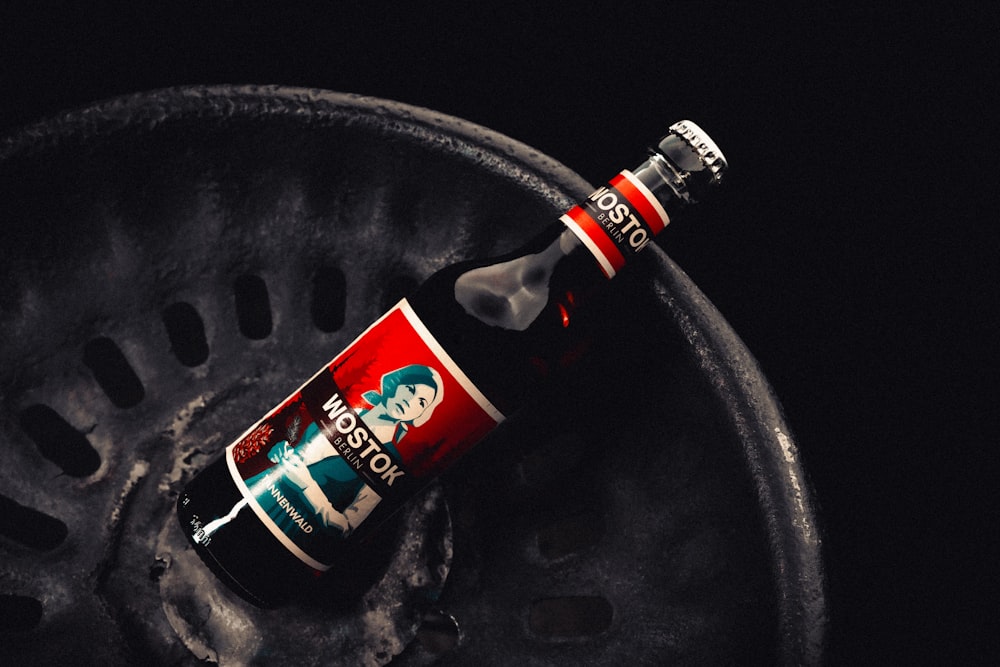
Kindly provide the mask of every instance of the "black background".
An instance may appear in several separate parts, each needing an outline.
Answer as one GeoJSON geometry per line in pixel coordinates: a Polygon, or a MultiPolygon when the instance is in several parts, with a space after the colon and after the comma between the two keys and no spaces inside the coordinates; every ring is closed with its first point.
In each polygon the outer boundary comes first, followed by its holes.
{"type": "Polygon", "coordinates": [[[367,94],[422,106],[476,122],[537,148],[597,184],[634,163],[642,148],[677,118],[692,118],[712,134],[733,164],[731,188],[692,221],[667,231],[664,246],[723,313],[759,360],[782,402],[814,485],[824,532],[831,616],[829,656],[831,664],[995,663],[996,565],[993,461],[997,458],[995,364],[998,243],[994,178],[997,144],[991,137],[997,56],[989,46],[999,27],[984,10],[902,5],[900,9],[831,8],[776,12],[698,3],[546,3],[515,0],[449,9],[428,2],[420,12],[403,3],[335,2],[262,10],[248,4],[215,0],[183,10],[175,3],[74,4],[57,10],[30,3],[6,3],[0,13],[0,132],[6,133],[46,115],[117,95],[176,85],[211,83],[285,84],[367,94]]]}

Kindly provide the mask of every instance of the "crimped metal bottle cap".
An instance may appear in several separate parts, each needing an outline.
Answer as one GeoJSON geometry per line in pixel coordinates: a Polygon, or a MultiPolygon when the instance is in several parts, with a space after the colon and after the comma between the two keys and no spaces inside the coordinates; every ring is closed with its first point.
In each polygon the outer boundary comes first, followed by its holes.
{"type": "Polygon", "coordinates": [[[681,198],[692,203],[699,201],[712,189],[718,186],[728,168],[728,162],[716,143],[696,124],[689,120],[682,120],[671,125],[669,133],[658,142],[654,148],[654,152],[667,159],[679,179],[673,183],[681,198]]]}

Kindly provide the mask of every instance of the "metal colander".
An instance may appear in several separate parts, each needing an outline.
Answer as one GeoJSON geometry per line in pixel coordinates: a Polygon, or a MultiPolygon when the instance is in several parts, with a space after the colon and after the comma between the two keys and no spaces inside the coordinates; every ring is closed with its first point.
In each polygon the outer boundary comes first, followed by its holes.
{"type": "Polygon", "coordinates": [[[620,278],[620,312],[609,313],[605,354],[585,361],[569,381],[511,419],[400,514],[366,564],[336,572],[314,600],[275,612],[255,611],[219,588],[188,551],[172,513],[179,487],[246,427],[314,372],[380,313],[437,269],[459,259],[509,250],[592,189],[568,169],[501,135],[450,117],[391,102],[318,91],[282,88],[212,87],[175,89],[117,99],[43,121],[6,139],[0,148],[0,337],[0,453],[0,636],[12,663],[175,664],[461,664],[576,665],[757,662],[807,664],[821,661],[825,606],[819,540],[808,486],[777,402],[751,355],[705,297],[661,250],[653,247],[620,278]]]}

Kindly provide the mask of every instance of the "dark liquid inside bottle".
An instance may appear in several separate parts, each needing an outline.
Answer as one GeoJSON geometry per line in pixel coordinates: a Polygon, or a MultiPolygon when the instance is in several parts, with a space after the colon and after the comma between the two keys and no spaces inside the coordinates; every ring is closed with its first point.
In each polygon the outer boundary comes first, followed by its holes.
{"type": "MultiPolygon", "coordinates": [[[[448,267],[430,278],[410,300],[419,317],[488,398],[507,414],[529,399],[533,388],[581,355],[589,342],[584,328],[578,325],[575,310],[607,282],[587,250],[558,222],[520,250],[499,259],[469,261],[448,267]],[[465,306],[456,299],[456,283],[477,270],[492,268],[507,277],[503,295],[499,295],[491,277],[462,291],[465,306]],[[512,261],[518,264],[514,279],[509,269],[512,261]]],[[[307,594],[323,574],[310,567],[288,550],[255,515],[234,481],[223,456],[189,482],[178,499],[178,519],[196,551],[217,576],[242,597],[258,607],[270,608],[307,594]],[[205,528],[223,516],[229,520],[207,536],[205,528]]],[[[388,519],[388,506],[382,505],[345,544],[343,559],[349,559],[354,549],[365,549],[367,568],[375,567],[373,542],[386,542],[389,528],[374,530],[388,519]]],[[[351,567],[352,577],[358,577],[358,567],[351,567]]]]}
{"type": "Polygon", "coordinates": [[[185,488],[178,499],[177,512],[182,529],[199,556],[218,578],[243,599],[258,607],[275,608],[293,600],[300,604],[336,611],[348,610],[383,573],[399,538],[400,526],[385,510],[376,509],[369,521],[345,544],[337,565],[350,576],[328,576],[308,566],[278,541],[245,502],[228,469],[224,457],[220,457],[198,474],[185,488]],[[212,534],[207,543],[199,535],[199,529],[217,517],[226,516],[235,509],[236,513],[232,519],[212,534]]]}
{"type": "Polygon", "coordinates": [[[410,300],[415,310],[432,333],[485,395],[505,414],[510,414],[529,401],[533,390],[572,364],[590,345],[586,319],[587,307],[610,287],[589,252],[562,223],[558,222],[533,239],[527,246],[505,257],[465,262],[448,267],[431,277],[410,300]],[[469,280],[478,273],[484,274],[479,281],[469,280]]]}
{"type": "MultiPolygon", "coordinates": [[[[483,396],[505,416],[531,401],[542,385],[554,382],[591,347],[595,322],[601,317],[601,301],[614,295],[607,264],[595,261],[596,251],[563,217],[516,251],[504,257],[463,262],[445,268],[430,277],[408,301],[418,319],[483,396]]],[[[294,554],[260,520],[241,493],[222,456],[191,481],[178,498],[178,515],[183,531],[206,564],[232,589],[256,606],[271,607],[321,589],[316,582],[338,578],[324,577],[294,554]]],[[[349,573],[355,587],[364,587],[364,572],[378,570],[378,549],[392,549],[387,530],[378,530],[407,499],[401,496],[381,503],[344,542],[334,569],[349,573]],[[342,567],[338,563],[355,558],[354,566],[342,567]]],[[[677,171],[656,153],[629,176],[661,209],[662,225],[683,203],[674,197],[677,171]]],[[[618,232],[617,243],[625,243],[628,220],[616,227],[606,220],[601,224],[618,232]]],[[[675,138],[658,145],[665,151],[685,151],[675,138]]],[[[613,220],[615,210],[608,199],[607,216],[613,220]]],[[[633,215],[632,240],[640,233],[633,215]]],[[[592,206],[591,211],[601,220],[606,216],[592,206]]],[[[436,474],[453,461],[445,459],[436,474]]],[[[407,486],[410,494],[420,489],[407,486]]],[[[600,208],[599,197],[592,205],[600,208]]]]}
{"type": "Polygon", "coordinates": [[[264,608],[277,606],[299,593],[307,581],[318,575],[278,541],[252,511],[234,482],[223,458],[219,458],[188,483],[178,499],[177,510],[181,526],[201,558],[220,579],[247,601],[264,608]],[[232,519],[208,538],[201,537],[200,531],[212,520],[234,513],[232,519]]]}

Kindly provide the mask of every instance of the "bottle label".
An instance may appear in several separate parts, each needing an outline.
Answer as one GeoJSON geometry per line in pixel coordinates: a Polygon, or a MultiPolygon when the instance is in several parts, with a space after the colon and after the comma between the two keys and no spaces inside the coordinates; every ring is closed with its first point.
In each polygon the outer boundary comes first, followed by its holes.
{"type": "Polygon", "coordinates": [[[479,391],[432,336],[405,299],[367,329],[339,355],[226,449],[226,459],[231,474],[257,516],[289,550],[314,569],[328,570],[341,542],[351,534],[380,503],[391,503],[394,510],[502,421],[504,417],[479,391]]]}
{"type": "Polygon", "coordinates": [[[604,273],[611,279],[625,264],[627,259],[643,249],[670,222],[667,213],[652,192],[630,171],[624,170],[607,185],[595,191],[582,203],[569,210],[561,219],[567,226],[573,230],[594,255],[604,273]]]}

